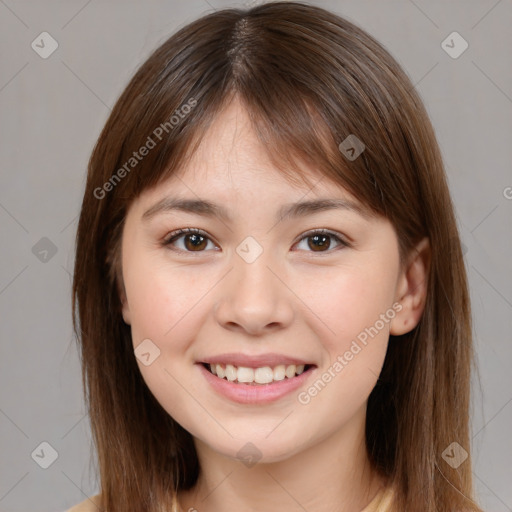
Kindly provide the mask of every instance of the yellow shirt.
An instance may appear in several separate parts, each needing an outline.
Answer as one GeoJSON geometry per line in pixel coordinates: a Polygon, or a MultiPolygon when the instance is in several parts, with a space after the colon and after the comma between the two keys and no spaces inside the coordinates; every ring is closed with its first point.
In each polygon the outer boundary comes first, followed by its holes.
{"type": "MultiPolygon", "coordinates": [[[[390,506],[393,495],[392,489],[389,487],[381,489],[370,503],[362,512],[391,512],[390,506]]],[[[99,505],[99,494],[76,505],[67,511],[70,512],[98,512],[98,508],[95,504],[99,505]]]]}
{"type": "Polygon", "coordinates": [[[381,489],[370,503],[362,512],[392,512],[390,507],[393,496],[393,491],[391,487],[381,489]]]}

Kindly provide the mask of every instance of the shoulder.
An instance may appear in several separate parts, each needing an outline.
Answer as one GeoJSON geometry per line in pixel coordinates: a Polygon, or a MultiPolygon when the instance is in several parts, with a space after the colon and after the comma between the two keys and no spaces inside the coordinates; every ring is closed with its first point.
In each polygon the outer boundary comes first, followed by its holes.
{"type": "Polygon", "coordinates": [[[369,504],[366,506],[362,512],[391,512],[391,505],[394,495],[394,490],[392,486],[388,486],[380,489],[369,504]]]}
{"type": "Polygon", "coordinates": [[[100,493],[87,499],[79,503],[71,508],[65,512],[99,512],[103,509],[100,508],[100,493]]]}

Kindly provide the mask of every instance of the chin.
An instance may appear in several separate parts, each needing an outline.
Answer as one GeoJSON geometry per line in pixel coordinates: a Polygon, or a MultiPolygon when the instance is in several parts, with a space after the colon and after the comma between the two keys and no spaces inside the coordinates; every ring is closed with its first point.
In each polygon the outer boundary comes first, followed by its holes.
{"type": "Polygon", "coordinates": [[[301,449],[297,447],[301,443],[289,438],[285,440],[276,435],[275,439],[270,440],[265,438],[266,434],[259,437],[255,436],[245,435],[243,439],[231,439],[227,445],[219,445],[218,443],[206,444],[215,452],[227,458],[241,462],[249,468],[257,464],[270,464],[284,461],[297,454],[301,449]]]}

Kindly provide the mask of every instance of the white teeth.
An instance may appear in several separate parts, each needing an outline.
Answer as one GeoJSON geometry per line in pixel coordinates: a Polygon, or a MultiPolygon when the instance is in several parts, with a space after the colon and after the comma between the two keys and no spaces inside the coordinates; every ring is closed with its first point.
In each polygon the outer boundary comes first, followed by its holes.
{"type": "MultiPolygon", "coordinates": [[[[232,365],[226,365],[225,374],[226,372],[226,377],[228,381],[235,381],[237,378],[237,369],[232,365]]],[[[219,364],[217,367],[217,369],[219,365],[220,366],[219,364]]]]}
{"type": "Polygon", "coordinates": [[[220,365],[216,365],[216,373],[219,378],[224,378],[225,376],[225,372],[224,368],[220,365]]]}
{"type": "Polygon", "coordinates": [[[238,382],[247,383],[255,382],[254,381],[254,369],[245,367],[239,367],[237,371],[237,378],[238,382]]]}
{"type": "Polygon", "coordinates": [[[210,364],[209,367],[212,373],[222,379],[225,378],[231,382],[236,381],[240,383],[250,384],[254,383],[259,384],[268,384],[274,381],[280,381],[286,378],[292,378],[303,373],[306,365],[278,365],[273,368],[267,366],[254,369],[247,367],[236,367],[229,364],[225,365],[219,364],[210,364]]]}
{"type": "Polygon", "coordinates": [[[272,368],[268,367],[257,368],[254,372],[254,381],[257,383],[262,384],[266,384],[272,382],[273,378],[273,372],[272,368]]]}
{"type": "Polygon", "coordinates": [[[291,378],[295,376],[296,366],[294,365],[288,365],[286,368],[285,373],[286,377],[291,378]]]}
{"type": "Polygon", "coordinates": [[[279,365],[275,367],[273,371],[273,379],[276,381],[284,380],[285,376],[285,366],[283,365],[279,365]]]}

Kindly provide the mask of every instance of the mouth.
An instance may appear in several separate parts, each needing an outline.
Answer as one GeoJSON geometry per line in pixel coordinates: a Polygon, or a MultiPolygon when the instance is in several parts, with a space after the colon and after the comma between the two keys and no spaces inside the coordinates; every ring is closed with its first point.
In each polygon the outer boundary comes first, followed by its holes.
{"type": "Polygon", "coordinates": [[[283,381],[290,381],[304,374],[311,372],[316,366],[312,364],[279,364],[275,366],[264,366],[255,368],[240,366],[224,363],[210,363],[202,362],[202,366],[211,374],[222,380],[235,384],[240,384],[248,386],[268,386],[283,381]]]}

